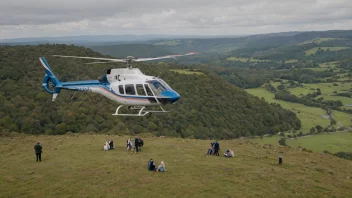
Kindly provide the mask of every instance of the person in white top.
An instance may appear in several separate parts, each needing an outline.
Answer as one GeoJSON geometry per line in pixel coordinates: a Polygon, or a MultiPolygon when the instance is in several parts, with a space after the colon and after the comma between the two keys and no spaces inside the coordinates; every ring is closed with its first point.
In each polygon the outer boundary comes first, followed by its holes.
{"type": "Polygon", "coordinates": [[[158,167],[156,171],[157,172],[165,172],[166,171],[164,162],[162,160],[161,163],[158,167]]]}
{"type": "Polygon", "coordinates": [[[127,151],[130,151],[128,150],[132,151],[133,145],[132,140],[131,142],[131,138],[128,138],[127,141],[127,151]]]}

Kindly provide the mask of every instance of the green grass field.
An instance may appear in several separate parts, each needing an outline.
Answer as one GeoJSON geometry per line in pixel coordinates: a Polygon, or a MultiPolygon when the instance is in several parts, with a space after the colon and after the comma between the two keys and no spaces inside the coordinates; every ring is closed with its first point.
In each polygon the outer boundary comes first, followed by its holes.
{"type": "Polygon", "coordinates": [[[329,69],[321,67],[317,67],[315,68],[306,68],[304,69],[309,69],[315,71],[325,71],[329,69]]]}
{"type": "Polygon", "coordinates": [[[251,58],[246,58],[234,57],[230,57],[225,60],[232,61],[236,61],[247,62],[249,60],[251,62],[270,62],[270,60],[263,60],[251,58]]]}
{"type": "MultiPolygon", "coordinates": [[[[341,151],[348,152],[352,152],[352,132],[337,132],[333,133],[322,133],[324,134],[306,136],[295,139],[286,139],[286,144],[290,146],[295,148],[300,147],[309,149],[315,152],[322,152],[326,150],[332,153],[340,152],[341,151]]],[[[278,145],[278,142],[281,137],[277,135],[270,137],[264,137],[263,139],[257,138],[250,140],[261,144],[267,144],[278,145]]]]}
{"type": "MultiPolygon", "coordinates": [[[[247,92],[260,98],[263,97],[267,102],[272,103],[272,102],[280,104],[284,108],[292,111],[296,113],[297,117],[301,120],[302,126],[300,130],[304,133],[309,132],[310,128],[314,126],[319,125],[326,127],[330,124],[330,120],[325,117],[326,113],[323,109],[315,107],[311,107],[301,104],[297,103],[293,103],[280,100],[276,100],[274,94],[268,91],[263,88],[256,88],[254,89],[246,89],[247,92]]],[[[337,111],[333,111],[334,118],[344,126],[352,126],[352,116],[349,114],[337,111]]],[[[300,92],[306,94],[310,91],[304,88],[294,88],[295,92],[292,93],[298,96],[300,92]],[[302,92],[306,90],[308,92],[302,92]]],[[[315,84],[312,85],[316,86],[315,84]]]]}
{"type": "Polygon", "coordinates": [[[310,84],[306,84],[302,85],[305,87],[297,87],[290,89],[288,89],[291,93],[297,96],[306,95],[309,93],[314,93],[318,87],[321,91],[322,95],[317,97],[318,98],[322,97],[326,100],[340,100],[344,105],[347,104],[352,104],[352,98],[345,97],[339,96],[333,96],[335,91],[339,93],[347,92],[352,86],[352,82],[336,82],[332,83],[326,83],[310,84]],[[335,87],[334,84],[338,84],[335,87]]]}
{"type": "Polygon", "coordinates": [[[204,74],[203,72],[195,71],[191,71],[188,69],[172,69],[168,71],[171,71],[176,72],[181,74],[192,75],[192,74],[197,75],[204,75],[204,74]]]}
{"type": "Polygon", "coordinates": [[[330,67],[331,68],[335,68],[339,63],[339,61],[334,61],[330,62],[320,63],[319,66],[325,68],[330,67]]]}
{"type": "Polygon", "coordinates": [[[169,138],[144,138],[145,145],[141,153],[129,153],[125,151],[126,137],[122,137],[102,135],[66,135],[62,136],[23,136],[11,138],[3,136],[0,140],[0,197],[142,197],[276,197],[349,197],[352,193],[352,162],[326,154],[302,152],[297,149],[276,147],[262,149],[261,145],[240,140],[220,141],[221,153],[227,148],[232,148],[235,153],[235,158],[228,158],[205,155],[211,141],[169,138]],[[158,165],[162,159],[166,166],[167,172],[161,173],[147,171],[147,163],[151,157],[158,165]],[[36,162],[33,146],[37,140],[43,144],[43,162],[36,162]],[[103,151],[103,142],[114,139],[116,149],[108,151],[103,151]],[[282,152],[284,162],[282,166],[277,166],[277,159],[282,152]]]}
{"type": "Polygon", "coordinates": [[[337,51],[347,49],[347,47],[346,47],[316,47],[312,48],[308,50],[304,51],[306,55],[307,56],[315,54],[318,50],[320,48],[320,49],[325,51],[328,50],[333,51],[337,51]]]}
{"type": "Polygon", "coordinates": [[[265,100],[270,103],[275,103],[279,104],[284,108],[292,111],[296,113],[297,117],[301,120],[302,126],[303,127],[299,130],[305,133],[309,132],[310,128],[313,126],[319,125],[323,126],[327,126],[331,123],[328,119],[323,117],[322,115],[326,115],[326,112],[322,109],[314,107],[309,107],[302,104],[294,103],[292,103],[280,100],[276,100],[274,94],[268,91],[263,88],[256,88],[254,89],[246,89],[247,92],[251,94],[260,97],[258,98],[264,97],[265,100]]]}
{"type": "Polygon", "coordinates": [[[285,61],[287,63],[295,63],[299,61],[300,60],[294,59],[290,59],[285,61]]]}

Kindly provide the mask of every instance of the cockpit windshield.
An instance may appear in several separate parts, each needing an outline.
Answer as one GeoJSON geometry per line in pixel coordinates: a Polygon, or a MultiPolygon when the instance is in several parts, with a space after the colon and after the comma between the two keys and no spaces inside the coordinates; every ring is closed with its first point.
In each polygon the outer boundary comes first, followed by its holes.
{"type": "Polygon", "coordinates": [[[150,81],[148,82],[152,90],[156,96],[159,96],[161,92],[165,91],[166,90],[168,89],[160,82],[156,80],[152,80],[154,81],[150,81]]]}
{"type": "Polygon", "coordinates": [[[163,84],[166,88],[171,90],[171,87],[163,80],[159,78],[158,80],[163,84]]]}

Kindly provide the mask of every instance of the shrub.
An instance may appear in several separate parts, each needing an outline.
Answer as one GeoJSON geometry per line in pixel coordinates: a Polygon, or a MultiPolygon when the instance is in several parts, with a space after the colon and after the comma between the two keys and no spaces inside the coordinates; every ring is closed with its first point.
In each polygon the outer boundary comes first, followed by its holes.
{"type": "Polygon", "coordinates": [[[339,153],[335,153],[334,155],[341,158],[349,160],[352,160],[352,152],[337,152],[339,153]]]}
{"type": "Polygon", "coordinates": [[[286,146],[286,140],[283,138],[282,137],[279,141],[279,144],[283,146],[286,146]]]}
{"type": "Polygon", "coordinates": [[[331,153],[330,152],[326,150],[322,151],[326,154],[333,154],[331,153]]]}

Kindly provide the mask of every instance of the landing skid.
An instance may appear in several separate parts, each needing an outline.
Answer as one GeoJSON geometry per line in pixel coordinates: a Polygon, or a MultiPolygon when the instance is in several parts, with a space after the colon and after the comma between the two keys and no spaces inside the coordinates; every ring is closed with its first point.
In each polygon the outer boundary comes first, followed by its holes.
{"type": "Polygon", "coordinates": [[[113,114],[111,115],[124,116],[144,116],[150,113],[167,113],[172,111],[173,110],[167,111],[166,111],[161,107],[163,106],[159,106],[161,109],[161,111],[153,110],[149,110],[145,108],[147,107],[143,106],[137,106],[129,107],[129,109],[135,110],[139,110],[138,114],[119,114],[119,110],[125,105],[121,105],[115,110],[117,111],[113,114]]]}

